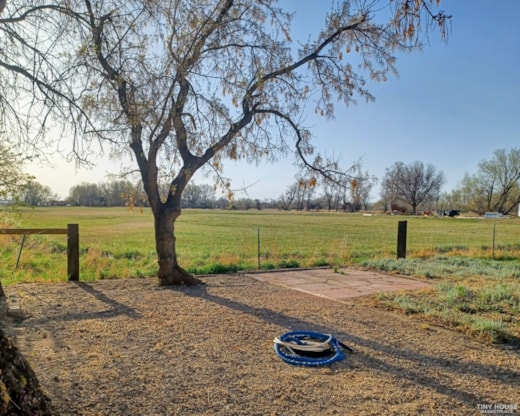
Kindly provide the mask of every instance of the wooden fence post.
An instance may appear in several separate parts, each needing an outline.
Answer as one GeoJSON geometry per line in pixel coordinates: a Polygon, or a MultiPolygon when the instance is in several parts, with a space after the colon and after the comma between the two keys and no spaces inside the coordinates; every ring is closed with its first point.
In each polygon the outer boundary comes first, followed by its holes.
{"type": "Polygon", "coordinates": [[[407,221],[399,221],[398,223],[398,227],[397,250],[397,257],[398,259],[402,258],[406,258],[406,254],[407,232],[407,221]]]}
{"type": "Polygon", "coordinates": [[[67,224],[67,272],[69,281],[79,281],[79,224],[67,224]]]}

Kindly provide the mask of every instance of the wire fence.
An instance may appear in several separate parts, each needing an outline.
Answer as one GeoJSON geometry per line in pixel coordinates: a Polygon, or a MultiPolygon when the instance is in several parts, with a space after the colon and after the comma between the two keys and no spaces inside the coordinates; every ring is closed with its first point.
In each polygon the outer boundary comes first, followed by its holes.
{"type": "MultiPolygon", "coordinates": [[[[288,217],[283,226],[259,218],[257,224],[235,222],[231,225],[226,223],[194,227],[189,221],[179,224],[176,230],[178,259],[182,266],[195,273],[215,273],[240,270],[327,266],[340,266],[365,259],[384,258],[395,258],[397,251],[397,221],[384,217],[350,221],[339,218],[327,222],[311,220],[304,222],[288,217]]],[[[407,257],[455,254],[501,259],[520,259],[520,220],[508,219],[495,221],[451,219],[431,221],[410,217],[407,230],[407,257]]],[[[126,224],[105,226],[80,225],[80,280],[153,276],[157,269],[153,228],[148,221],[138,226],[126,224]]],[[[66,262],[67,244],[65,236],[0,236],[0,278],[2,282],[21,281],[66,280],[67,267],[66,262]]]]}

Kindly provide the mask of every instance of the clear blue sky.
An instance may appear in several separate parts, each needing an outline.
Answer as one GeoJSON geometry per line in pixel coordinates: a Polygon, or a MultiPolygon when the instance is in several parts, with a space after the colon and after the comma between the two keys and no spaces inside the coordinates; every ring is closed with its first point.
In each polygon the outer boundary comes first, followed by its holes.
{"type": "MultiPolygon", "coordinates": [[[[434,166],[445,174],[447,180],[444,190],[448,191],[455,187],[466,172],[475,174],[479,160],[491,158],[495,149],[520,147],[520,26],[517,21],[520,14],[520,0],[444,0],[441,5],[443,10],[453,15],[449,42],[444,44],[436,34],[430,35],[430,42],[421,53],[398,56],[399,78],[390,78],[386,84],[369,84],[370,90],[377,97],[375,103],[366,103],[361,99],[357,105],[344,108],[339,102],[336,108],[336,120],[328,122],[309,113],[306,124],[313,126],[319,150],[341,156],[345,167],[361,158],[363,169],[381,179],[386,169],[398,161],[409,163],[417,160],[434,166]]],[[[233,179],[234,188],[257,183],[249,189],[248,196],[254,198],[278,197],[294,180],[295,171],[289,159],[276,164],[255,166],[243,163],[227,162],[225,174],[233,179]]],[[[103,161],[93,170],[75,172],[74,165],[58,159],[54,169],[30,168],[40,183],[49,186],[62,197],[67,196],[69,187],[82,181],[97,182],[106,180],[106,172],[117,173],[119,165],[103,161]]],[[[324,15],[332,2],[328,0],[283,0],[282,3],[295,11],[293,39],[306,39],[320,25],[317,16],[324,15]]],[[[203,175],[195,175],[195,182],[200,183],[204,181],[203,175]]],[[[375,185],[374,199],[379,197],[379,186],[375,185]]]]}

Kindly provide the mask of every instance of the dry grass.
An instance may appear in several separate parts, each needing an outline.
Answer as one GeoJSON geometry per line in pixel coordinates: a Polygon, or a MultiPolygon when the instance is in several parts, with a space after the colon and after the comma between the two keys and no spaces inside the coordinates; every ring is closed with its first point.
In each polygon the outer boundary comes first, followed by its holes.
{"type": "MultiPolygon", "coordinates": [[[[395,257],[397,225],[400,220],[408,220],[408,257],[426,258],[440,253],[487,259],[494,255],[497,260],[512,261],[520,255],[520,223],[517,219],[485,220],[473,219],[405,217],[380,215],[368,217],[357,214],[314,212],[249,211],[243,212],[220,210],[185,210],[176,224],[177,250],[182,266],[196,273],[207,273],[206,266],[213,270],[244,270],[258,267],[258,237],[260,232],[260,268],[295,266],[307,267],[328,265],[339,266],[360,262],[367,259],[395,257]],[[494,252],[492,246],[494,233],[496,238],[494,252]]],[[[150,210],[131,213],[125,208],[56,207],[52,208],[21,209],[15,225],[26,227],[63,227],[68,223],[79,223],[82,254],[82,278],[87,281],[112,277],[152,276],[156,271],[152,216],[150,210]]],[[[7,269],[11,273],[0,275],[3,281],[30,281],[35,277],[50,280],[66,280],[63,257],[52,258],[48,268],[38,259],[33,258],[37,250],[46,256],[56,245],[66,250],[66,237],[42,237],[40,245],[33,250],[24,250],[19,270],[13,270],[19,247],[19,239],[8,246],[0,257],[0,269],[7,269]]]]}
{"type": "Polygon", "coordinates": [[[21,299],[23,320],[11,323],[11,331],[22,351],[29,360],[60,415],[104,416],[215,415],[229,416],[302,415],[477,415],[479,404],[520,404],[520,358],[517,351],[483,345],[465,335],[415,321],[406,316],[367,307],[355,300],[339,303],[257,281],[247,276],[205,276],[203,286],[159,289],[151,279],[114,280],[91,283],[20,284],[7,287],[8,296],[15,292],[21,299]],[[333,334],[356,350],[347,359],[327,368],[303,368],[286,365],[273,353],[272,338],[290,330],[311,330],[333,334]]]}

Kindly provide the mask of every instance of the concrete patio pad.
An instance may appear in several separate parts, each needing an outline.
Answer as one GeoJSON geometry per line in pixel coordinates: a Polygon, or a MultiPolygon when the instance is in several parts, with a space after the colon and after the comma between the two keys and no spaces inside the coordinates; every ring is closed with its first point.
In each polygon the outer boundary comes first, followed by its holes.
{"type": "Polygon", "coordinates": [[[344,301],[352,298],[376,294],[382,292],[388,292],[408,290],[414,290],[431,287],[430,284],[412,278],[401,276],[396,276],[379,272],[350,269],[340,269],[335,272],[333,269],[311,269],[309,270],[296,270],[261,273],[252,273],[247,275],[258,280],[296,290],[337,301],[344,301]]]}

